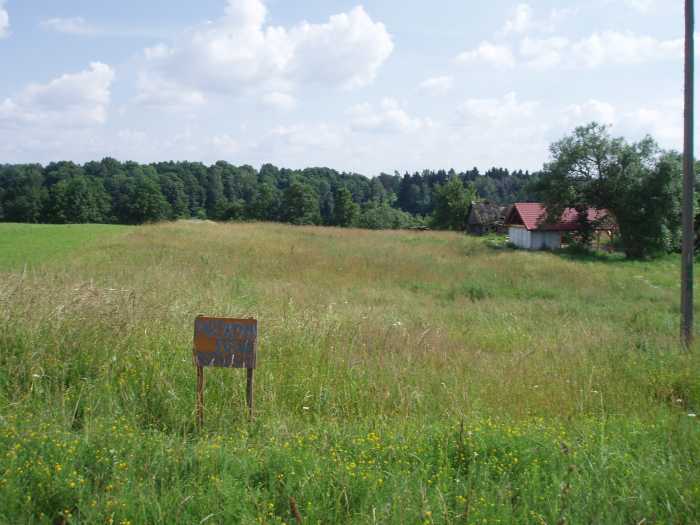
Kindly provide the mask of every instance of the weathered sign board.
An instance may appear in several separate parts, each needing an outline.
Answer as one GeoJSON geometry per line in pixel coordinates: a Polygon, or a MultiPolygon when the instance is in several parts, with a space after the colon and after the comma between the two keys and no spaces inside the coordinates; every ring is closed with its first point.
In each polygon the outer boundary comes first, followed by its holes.
{"type": "Polygon", "coordinates": [[[254,369],[256,364],[257,319],[230,319],[199,316],[195,320],[194,345],[194,353],[195,365],[203,367],[210,366],[217,367],[254,369]]]}
{"type": "Polygon", "coordinates": [[[199,427],[203,427],[204,393],[204,367],[241,368],[247,368],[246,398],[250,417],[253,413],[253,374],[256,366],[257,320],[253,319],[235,319],[199,316],[195,320],[193,352],[193,358],[197,371],[197,422],[199,427]]]}

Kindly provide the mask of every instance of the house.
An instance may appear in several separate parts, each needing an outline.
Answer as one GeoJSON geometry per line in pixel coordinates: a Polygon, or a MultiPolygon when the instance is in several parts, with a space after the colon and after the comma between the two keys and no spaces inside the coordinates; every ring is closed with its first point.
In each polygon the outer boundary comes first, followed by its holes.
{"type": "MultiPolygon", "coordinates": [[[[565,209],[559,221],[552,223],[545,222],[547,218],[546,208],[541,203],[516,203],[511,208],[506,216],[505,223],[508,228],[510,242],[518,247],[531,250],[552,249],[560,249],[562,242],[562,233],[575,232],[581,229],[579,221],[579,213],[573,208],[565,209]]],[[[587,212],[589,222],[600,222],[608,217],[607,211],[590,208],[587,212]]],[[[605,230],[610,228],[606,225],[605,230]]]]}
{"type": "Polygon", "coordinates": [[[474,235],[482,235],[490,233],[505,233],[504,224],[505,216],[507,212],[507,207],[486,201],[482,202],[472,202],[467,221],[467,232],[474,235]]]}

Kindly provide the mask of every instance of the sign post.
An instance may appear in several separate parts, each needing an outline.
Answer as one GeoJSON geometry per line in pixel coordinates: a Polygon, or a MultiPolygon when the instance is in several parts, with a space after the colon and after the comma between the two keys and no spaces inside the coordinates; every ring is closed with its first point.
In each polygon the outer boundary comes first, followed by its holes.
{"type": "Polygon", "coordinates": [[[201,429],[203,425],[204,414],[204,367],[209,366],[227,368],[245,368],[247,372],[246,397],[249,417],[253,417],[253,381],[256,362],[257,328],[257,319],[235,319],[198,316],[195,320],[193,355],[193,360],[197,370],[197,393],[196,408],[197,425],[201,429]]]}

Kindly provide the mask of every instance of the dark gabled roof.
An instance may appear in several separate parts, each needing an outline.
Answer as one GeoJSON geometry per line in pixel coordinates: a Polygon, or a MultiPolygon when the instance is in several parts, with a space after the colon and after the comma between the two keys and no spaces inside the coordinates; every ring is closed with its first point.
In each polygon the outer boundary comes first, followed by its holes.
{"type": "Polygon", "coordinates": [[[472,203],[469,215],[469,224],[492,224],[503,220],[504,217],[505,207],[499,205],[494,203],[486,202],[477,202],[472,203]]]}
{"type": "MultiPolygon", "coordinates": [[[[566,208],[562,214],[561,219],[555,223],[544,223],[547,216],[546,208],[541,203],[516,203],[511,209],[506,218],[506,225],[523,225],[528,230],[569,231],[575,231],[581,228],[579,221],[579,214],[577,210],[573,208],[566,208]]],[[[609,216],[607,210],[600,210],[593,208],[588,208],[587,213],[589,222],[597,222],[609,216]]]]}

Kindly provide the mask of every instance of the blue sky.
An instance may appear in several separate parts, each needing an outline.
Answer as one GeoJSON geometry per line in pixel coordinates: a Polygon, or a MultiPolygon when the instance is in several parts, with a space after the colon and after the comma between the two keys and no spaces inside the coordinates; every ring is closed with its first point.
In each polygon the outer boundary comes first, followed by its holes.
{"type": "Polygon", "coordinates": [[[0,96],[0,162],[45,162],[66,159],[82,162],[109,156],[146,162],[162,160],[226,161],[257,166],[267,161],[288,167],[325,166],[372,175],[383,171],[502,166],[512,169],[539,169],[548,157],[548,145],[578,125],[594,120],[611,124],[613,133],[635,139],[649,133],[668,149],[682,145],[682,0],[458,1],[235,0],[95,2],[91,0],[0,0],[0,62],[4,67],[0,96]]]}

